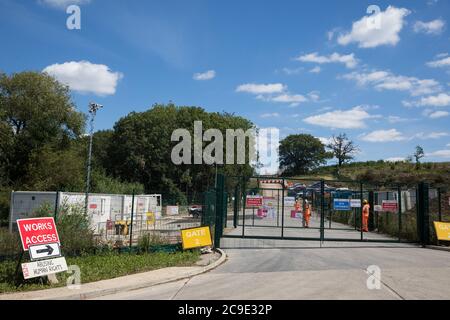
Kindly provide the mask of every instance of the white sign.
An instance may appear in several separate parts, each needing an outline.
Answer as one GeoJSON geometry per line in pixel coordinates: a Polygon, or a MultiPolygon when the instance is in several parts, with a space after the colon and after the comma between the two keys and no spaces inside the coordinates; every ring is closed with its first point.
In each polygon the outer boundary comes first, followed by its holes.
{"type": "Polygon", "coordinates": [[[284,200],[284,206],[287,207],[294,207],[295,205],[295,197],[285,197],[284,200]]]}
{"type": "Polygon", "coordinates": [[[383,211],[382,205],[375,205],[374,207],[374,211],[379,212],[383,211]]]}
{"type": "Polygon", "coordinates": [[[178,215],[179,213],[179,207],[177,206],[167,206],[166,210],[166,214],[169,215],[178,215]]]}
{"type": "Polygon", "coordinates": [[[361,206],[361,200],[359,199],[351,199],[351,207],[354,208],[360,208],[361,206]]]}
{"type": "Polygon", "coordinates": [[[50,243],[50,244],[31,246],[29,247],[29,251],[30,257],[32,261],[46,259],[57,257],[61,256],[60,248],[58,243],[50,243]]]}
{"type": "Polygon", "coordinates": [[[52,259],[33,262],[27,263],[22,263],[22,268],[24,279],[27,279],[63,272],[68,270],[67,264],[65,258],[61,256],[61,258],[52,259]]]}

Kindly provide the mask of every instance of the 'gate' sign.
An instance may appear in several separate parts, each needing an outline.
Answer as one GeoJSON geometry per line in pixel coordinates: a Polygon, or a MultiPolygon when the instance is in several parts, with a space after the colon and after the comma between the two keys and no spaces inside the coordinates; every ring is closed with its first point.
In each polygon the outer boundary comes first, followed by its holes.
{"type": "Polygon", "coordinates": [[[43,218],[21,219],[17,220],[18,227],[22,244],[24,251],[28,251],[30,246],[41,245],[53,243],[61,244],[59,238],[54,220],[52,217],[45,217],[43,218]]]}
{"type": "Polygon", "coordinates": [[[208,227],[197,227],[199,228],[194,228],[181,230],[182,245],[184,250],[195,248],[203,247],[212,245],[212,241],[211,237],[210,228],[208,227]]]}

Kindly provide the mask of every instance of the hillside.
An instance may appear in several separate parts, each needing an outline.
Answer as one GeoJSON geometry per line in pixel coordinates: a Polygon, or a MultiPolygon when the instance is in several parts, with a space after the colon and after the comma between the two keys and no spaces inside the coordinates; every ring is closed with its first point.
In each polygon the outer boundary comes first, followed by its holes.
{"type": "Polygon", "coordinates": [[[404,162],[386,162],[382,160],[378,161],[358,162],[344,165],[340,170],[338,175],[336,166],[326,166],[316,169],[313,174],[319,177],[332,177],[335,179],[339,179],[362,180],[368,183],[384,185],[393,184],[411,185],[416,184],[421,181],[425,181],[435,186],[450,186],[450,162],[432,163],[424,163],[417,169],[415,164],[404,162]]]}

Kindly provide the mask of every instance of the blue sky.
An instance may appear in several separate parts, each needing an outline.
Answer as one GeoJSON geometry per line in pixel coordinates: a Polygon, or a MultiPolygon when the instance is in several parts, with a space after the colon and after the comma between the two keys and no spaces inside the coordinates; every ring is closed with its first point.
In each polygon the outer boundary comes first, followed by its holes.
{"type": "Polygon", "coordinates": [[[309,133],[324,140],[343,131],[361,148],[357,160],[397,159],[412,154],[416,145],[423,145],[429,161],[450,161],[450,34],[448,24],[450,20],[450,2],[442,0],[402,1],[235,1],[192,0],[168,1],[46,0],[0,0],[0,35],[2,39],[0,54],[0,70],[9,73],[27,70],[46,71],[72,87],[74,100],[81,111],[86,112],[88,102],[93,100],[106,106],[98,115],[96,125],[98,129],[110,129],[117,120],[132,111],[143,111],[155,103],[173,102],[178,105],[196,105],[211,111],[229,111],[248,118],[261,127],[278,127],[282,136],[295,133],[309,133]],[[66,7],[77,3],[81,9],[81,30],[68,30],[66,7]],[[367,13],[369,5],[377,5],[380,11],[367,13]]]}

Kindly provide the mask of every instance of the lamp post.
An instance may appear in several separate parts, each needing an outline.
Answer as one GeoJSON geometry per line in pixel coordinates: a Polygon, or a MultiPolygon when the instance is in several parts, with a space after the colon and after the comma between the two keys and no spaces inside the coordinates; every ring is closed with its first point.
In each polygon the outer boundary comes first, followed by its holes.
{"type": "Polygon", "coordinates": [[[89,149],[88,153],[87,170],[86,183],[85,204],[85,212],[87,215],[88,211],[88,200],[90,188],[91,163],[92,153],[92,148],[94,129],[94,122],[97,111],[103,107],[102,105],[91,102],[89,105],[89,113],[91,117],[90,122],[90,132],[89,149]]]}

